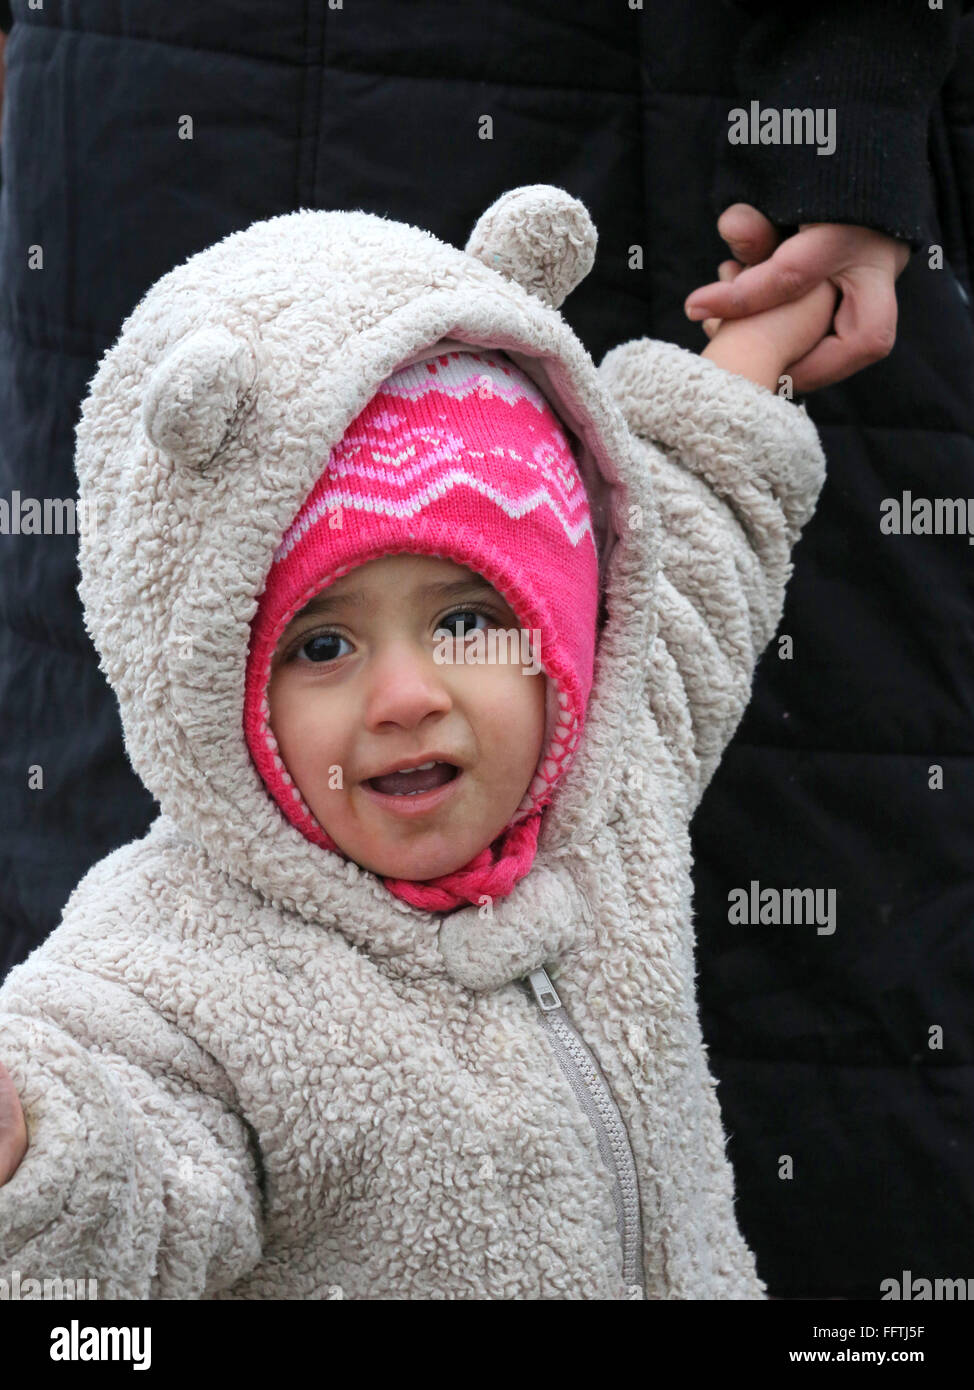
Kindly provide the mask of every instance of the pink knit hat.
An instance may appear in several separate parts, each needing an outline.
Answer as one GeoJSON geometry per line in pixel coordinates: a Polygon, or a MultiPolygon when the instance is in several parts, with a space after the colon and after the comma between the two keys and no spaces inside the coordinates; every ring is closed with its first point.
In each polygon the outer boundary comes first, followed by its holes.
{"type": "Polygon", "coordinates": [[[522,628],[541,632],[539,659],[547,678],[546,721],[542,756],[526,794],[505,830],[466,865],[447,875],[423,881],[383,878],[390,892],[423,910],[442,911],[509,893],[534,860],[542,813],[578,745],[592,682],[598,601],[598,560],[586,493],[573,453],[556,417],[536,385],[500,351],[469,349],[449,352],[400,369],[386,380],[335,446],[319,479],[277,549],[251,627],[244,710],[246,741],[261,777],[286,817],[311,841],[346,858],[312,814],[285,767],[268,721],[267,687],[273,653],[288,622],[311,598],[350,570],[386,554],[409,553],[446,558],[483,576],[507,600],[522,628]]]}

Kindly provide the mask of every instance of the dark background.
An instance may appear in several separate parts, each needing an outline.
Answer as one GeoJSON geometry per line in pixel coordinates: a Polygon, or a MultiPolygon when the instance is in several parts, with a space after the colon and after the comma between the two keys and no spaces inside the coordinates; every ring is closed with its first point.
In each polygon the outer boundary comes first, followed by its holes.
{"type": "MultiPolygon", "coordinates": [[[[828,453],[828,483],[799,546],[781,630],[794,638],[794,660],[780,661],[773,641],[758,668],[752,703],[694,821],[699,983],[703,1022],[737,1174],[739,1219],[774,1297],[877,1298],[883,1277],[969,1277],[974,1231],[974,827],[972,554],[965,537],[882,536],[878,504],[889,496],[974,497],[974,16],[898,4],[818,5],[811,16],[712,0],[646,0],[640,12],[618,4],[352,0],[339,11],[289,0],[148,3],[48,0],[41,12],[15,0],[6,57],[0,202],[0,496],[73,497],[73,429],[88,380],[130,309],[160,274],[235,229],[296,207],[359,208],[415,223],[461,246],[481,212],[506,189],[536,181],[557,184],[585,201],[600,232],[596,266],[562,311],[597,361],[616,343],[650,334],[699,351],[706,342],[681,305],[728,254],[714,227],[718,211],[739,196],[786,225],[815,220],[856,221],[909,239],[915,255],[899,281],[899,336],[889,358],[806,400],[828,453]],[[749,100],[837,106],[840,147],[824,172],[805,151],[727,149],[727,110],[749,100]],[[763,886],[835,888],[839,926],[828,938],[805,926],[730,926],[726,895],[755,879],[763,886]],[[936,242],[948,261],[931,270],[926,247],[936,242]],[[29,247],[43,246],[43,272],[28,268],[29,247]],[[493,116],[493,139],[477,138],[481,115],[493,116]],[[182,115],[193,116],[193,140],[176,135],[182,115]],[[931,764],[943,767],[943,790],[928,787],[931,764]],[[927,1046],[931,1026],[944,1028],[943,1050],[927,1046]],[[779,1178],[781,1155],[792,1156],[794,1178],[779,1178]],[[644,268],[628,268],[638,244],[644,268]]],[[[115,704],[81,624],[74,537],[0,536],[0,975],[54,928],[69,893],[91,864],[147,829],[157,809],[126,763],[115,704]],[[28,789],[30,766],[43,766],[44,790],[28,789]]]]}

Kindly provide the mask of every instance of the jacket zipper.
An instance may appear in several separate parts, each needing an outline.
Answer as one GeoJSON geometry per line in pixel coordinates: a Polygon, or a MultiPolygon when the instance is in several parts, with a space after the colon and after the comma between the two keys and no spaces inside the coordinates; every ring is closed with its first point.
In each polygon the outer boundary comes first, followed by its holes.
{"type": "Polygon", "coordinates": [[[601,1157],[613,1180],[613,1193],[623,1257],[623,1278],[632,1296],[645,1297],[642,1252],[642,1235],[637,1173],[628,1133],[607,1081],[596,1059],[571,1021],[546,971],[540,967],[524,977],[539,1008],[555,1054],[566,1075],[579,1102],[594,1128],[601,1157]]]}

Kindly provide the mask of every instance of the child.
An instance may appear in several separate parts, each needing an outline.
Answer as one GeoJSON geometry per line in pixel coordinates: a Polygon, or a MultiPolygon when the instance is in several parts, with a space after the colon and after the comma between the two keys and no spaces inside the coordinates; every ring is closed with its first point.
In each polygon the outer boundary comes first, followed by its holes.
{"type": "Polygon", "coordinates": [[[737,1224],[720,1115],[695,1008],[688,821],[747,702],[753,667],[779,621],[792,550],[825,475],[821,446],[805,411],[777,393],[780,376],[827,332],[836,296],[829,285],[777,310],[718,327],[702,356],[647,338],[616,347],[597,369],[557,309],[594,261],[595,232],[584,206],[560,189],[537,184],[509,192],[484,213],[463,252],[418,229],[364,213],[302,211],[254,224],[174,268],[138,304],[93,379],[77,430],[85,620],[119,700],[130,759],[163,811],[147,835],[96,864],[73,892],[60,925],[0,989],[0,1056],[23,1106],[26,1134],[12,1103],[0,1200],[0,1272],[97,1279],[99,1298],[604,1299],[764,1298],[765,1288],[737,1224]]]}

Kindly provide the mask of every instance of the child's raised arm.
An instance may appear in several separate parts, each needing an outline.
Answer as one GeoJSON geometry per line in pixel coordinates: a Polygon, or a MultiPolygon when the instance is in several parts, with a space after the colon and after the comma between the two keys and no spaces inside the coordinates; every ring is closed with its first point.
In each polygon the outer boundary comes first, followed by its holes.
{"type": "Polygon", "coordinates": [[[787,363],[809,350],[828,327],[835,291],[829,284],[823,294],[758,315],[721,326],[703,355],[651,338],[630,341],[608,351],[599,368],[630,426],[634,448],[651,476],[660,519],[656,597],[657,636],[648,659],[646,700],[683,780],[688,809],[692,814],[748,704],[755,664],[780,623],[793,546],[814,509],[824,479],[825,461],[818,435],[805,410],[772,390],[787,363]]]}

